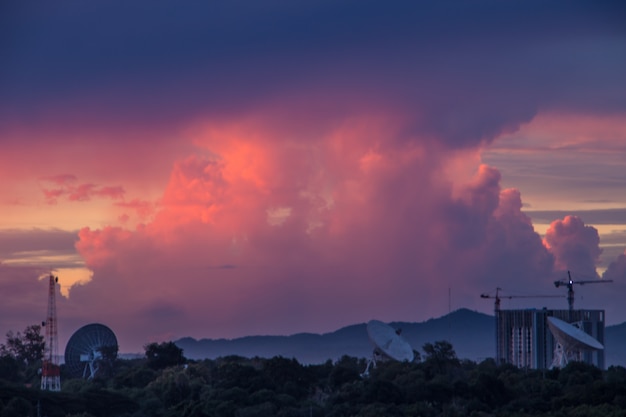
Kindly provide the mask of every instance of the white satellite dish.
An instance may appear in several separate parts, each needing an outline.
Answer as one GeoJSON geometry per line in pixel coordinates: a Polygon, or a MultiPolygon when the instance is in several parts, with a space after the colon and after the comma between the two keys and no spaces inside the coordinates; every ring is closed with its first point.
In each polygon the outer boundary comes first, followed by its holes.
{"type": "Polygon", "coordinates": [[[375,366],[377,360],[389,360],[404,361],[411,362],[414,358],[414,353],[410,344],[400,335],[400,331],[378,320],[370,320],[367,325],[367,330],[370,341],[374,347],[372,358],[368,362],[367,367],[363,375],[367,376],[371,365],[375,366]]]}
{"type": "Polygon", "coordinates": [[[552,367],[563,367],[571,360],[580,360],[582,351],[592,351],[603,350],[604,346],[597,340],[577,327],[555,317],[547,317],[548,327],[557,342],[554,353],[554,357],[552,367]]]}

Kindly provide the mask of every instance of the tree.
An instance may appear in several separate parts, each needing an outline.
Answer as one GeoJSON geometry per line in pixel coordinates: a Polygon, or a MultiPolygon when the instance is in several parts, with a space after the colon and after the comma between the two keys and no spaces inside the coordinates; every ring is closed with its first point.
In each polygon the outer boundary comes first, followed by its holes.
{"type": "Polygon", "coordinates": [[[170,341],[170,342],[155,343],[155,342],[149,344],[145,346],[145,351],[148,361],[148,365],[154,369],[160,369],[185,363],[186,359],[183,355],[183,349],[179,348],[176,344],[170,341]]]}
{"type": "Polygon", "coordinates": [[[427,343],[422,346],[425,353],[425,362],[428,367],[433,367],[436,373],[441,373],[450,368],[458,367],[460,364],[452,344],[447,341],[437,341],[433,344],[427,343]]]}
{"type": "Polygon", "coordinates": [[[103,346],[99,348],[99,352],[101,356],[97,361],[97,370],[96,377],[107,378],[113,375],[114,364],[118,354],[119,346],[116,344],[109,346],[103,346]]]}
{"type": "Polygon", "coordinates": [[[7,338],[6,345],[0,345],[0,355],[7,355],[13,357],[21,363],[28,365],[35,364],[43,358],[45,343],[44,337],[41,333],[41,325],[31,325],[26,327],[23,334],[18,331],[15,335],[11,330],[6,335],[7,338]]]}

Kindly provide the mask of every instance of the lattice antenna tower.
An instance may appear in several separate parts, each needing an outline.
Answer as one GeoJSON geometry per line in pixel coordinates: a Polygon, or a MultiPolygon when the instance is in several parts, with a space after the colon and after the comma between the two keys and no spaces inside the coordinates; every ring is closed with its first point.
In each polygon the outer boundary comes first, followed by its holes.
{"type": "Polygon", "coordinates": [[[56,306],[56,285],[58,282],[58,278],[50,274],[49,279],[47,319],[44,323],[45,329],[45,349],[42,369],[41,390],[60,391],[60,370],[58,352],[58,336],[56,306]]]}

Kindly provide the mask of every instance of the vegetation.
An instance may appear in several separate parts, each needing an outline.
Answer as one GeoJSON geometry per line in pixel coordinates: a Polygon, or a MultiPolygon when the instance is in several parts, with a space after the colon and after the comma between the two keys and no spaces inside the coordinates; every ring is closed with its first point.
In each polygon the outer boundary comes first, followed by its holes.
{"type": "Polygon", "coordinates": [[[171,342],[155,343],[151,343],[145,346],[145,353],[148,360],[148,366],[154,369],[161,369],[185,363],[185,359],[183,355],[183,350],[174,343],[170,341],[171,342]]]}
{"type": "Polygon", "coordinates": [[[41,325],[31,325],[26,327],[23,333],[19,331],[15,334],[11,331],[6,334],[6,344],[0,344],[0,378],[16,382],[27,383],[39,382],[38,373],[41,367],[41,362],[43,357],[45,345],[44,337],[41,333],[41,325]]]}
{"type": "MultiPolygon", "coordinates": [[[[572,363],[560,370],[541,371],[516,368],[508,365],[498,367],[492,359],[477,363],[458,359],[451,344],[444,341],[423,345],[422,360],[411,363],[379,362],[366,378],[360,375],[366,367],[366,360],[345,356],[335,362],[304,366],[295,360],[279,357],[268,359],[233,356],[197,361],[185,360],[181,350],[172,343],[147,345],[145,358],[114,361],[111,375],[91,380],[73,379],[62,376],[62,391],[58,393],[40,391],[36,384],[26,388],[24,377],[17,375],[11,366],[0,366],[0,417],[21,416],[36,416],[38,410],[49,417],[99,417],[112,416],[135,417],[197,417],[324,416],[333,417],[402,416],[545,417],[586,416],[618,417],[623,415],[626,408],[626,368],[612,367],[604,371],[583,363],[572,363]]],[[[17,361],[14,351],[3,348],[0,363],[17,361]]]]}

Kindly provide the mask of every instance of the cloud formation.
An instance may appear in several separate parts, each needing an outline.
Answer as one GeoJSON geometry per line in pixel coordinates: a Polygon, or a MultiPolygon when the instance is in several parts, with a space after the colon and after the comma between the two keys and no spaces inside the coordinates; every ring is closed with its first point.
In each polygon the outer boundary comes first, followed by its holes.
{"type": "Polygon", "coordinates": [[[209,328],[220,335],[235,336],[260,329],[279,332],[297,331],[303,327],[327,331],[319,323],[347,323],[375,316],[393,318],[425,311],[445,312],[446,287],[453,286],[465,305],[476,305],[477,288],[489,289],[505,282],[548,285],[554,260],[522,211],[519,191],[500,189],[500,173],[494,168],[482,165],[470,182],[455,186],[444,174],[449,155],[435,146],[406,142],[402,147],[386,145],[380,141],[380,129],[370,123],[365,130],[357,123],[302,146],[289,140],[259,138],[264,132],[234,135],[227,128],[215,146],[213,132],[195,140],[212,151],[208,157],[194,155],[176,162],[154,220],[131,230],[118,227],[81,230],[76,247],[94,273],[93,282],[72,291],[71,302],[89,305],[92,311],[109,307],[105,297],[132,293],[132,303],[116,310],[125,313],[129,326],[141,326],[156,337],[159,327],[150,315],[155,311],[170,311],[179,306],[169,319],[188,322],[188,331],[200,336],[209,328]]]}
{"type": "Polygon", "coordinates": [[[618,256],[616,260],[611,263],[603,275],[603,278],[622,282],[623,283],[626,279],[626,250],[622,254],[618,256]]]}
{"type": "Polygon", "coordinates": [[[556,260],[556,267],[560,270],[574,270],[587,276],[593,277],[597,277],[596,268],[601,252],[599,245],[599,237],[598,232],[594,227],[586,226],[580,218],[573,216],[567,216],[562,220],[554,220],[547,231],[544,239],[544,243],[555,256],[556,260]]]}
{"type": "MultiPolygon", "coordinates": [[[[601,253],[598,229],[568,212],[560,213],[542,238],[524,209],[521,187],[507,185],[500,164],[482,163],[486,149],[499,149],[503,166],[515,152],[530,154],[551,146],[567,159],[582,148],[612,153],[609,188],[619,189],[625,178],[619,169],[626,110],[623,76],[626,71],[624,9],[614,2],[536,1],[505,5],[493,0],[471,4],[455,1],[381,3],[367,1],[292,3],[279,2],[196,3],[172,9],[165,4],[100,1],[31,7],[23,1],[7,7],[0,20],[4,65],[0,66],[0,191],[7,201],[0,213],[1,224],[22,225],[21,233],[0,234],[2,248],[11,236],[41,236],[33,225],[54,225],[73,236],[72,244],[94,276],[59,301],[65,339],[73,328],[91,321],[107,322],[118,334],[123,350],[139,350],[147,341],[184,336],[215,337],[328,330],[376,317],[383,320],[421,320],[447,312],[449,289],[456,305],[489,311],[477,295],[496,287],[542,293],[567,269],[593,276],[601,253]],[[589,137],[581,137],[570,126],[588,126],[589,137]]],[[[7,292],[38,298],[41,263],[13,274],[6,260],[39,248],[39,244],[0,252],[0,283],[7,292]]],[[[530,166],[521,162],[517,172],[546,170],[538,185],[555,188],[550,172],[554,153],[530,166]]],[[[621,257],[607,268],[607,276],[622,276],[621,257]]],[[[621,311],[613,293],[603,300],[609,312],[621,311]]],[[[10,314],[0,302],[0,314],[10,314]]]]}
{"type": "Polygon", "coordinates": [[[58,198],[64,196],[70,201],[88,201],[95,197],[107,197],[113,199],[122,199],[125,193],[123,187],[117,186],[99,186],[90,183],[76,184],[77,179],[75,175],[67,174],[44,178],[43,179],[44,182],[48,182],[54,184],[57,188],[43,188],[44,196],[48,204],[56,204],[58,198]]]}

